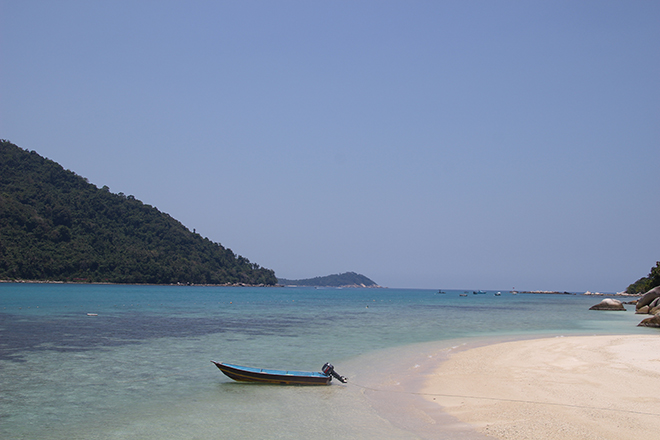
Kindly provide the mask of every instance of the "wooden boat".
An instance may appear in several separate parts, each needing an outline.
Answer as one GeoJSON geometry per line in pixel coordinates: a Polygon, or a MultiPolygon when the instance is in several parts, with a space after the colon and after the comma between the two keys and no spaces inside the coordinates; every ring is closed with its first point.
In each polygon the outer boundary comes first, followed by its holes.
{"type": "Polygon", "coordinates": [[[309,372],[278,370],[264,369],[241,366],[211,361],[214,364],[227,376],[234,380],[239,381],[267,383],[274,384],[299,385],[329,385],[333,377],[345,384],[347,379],[334,371],[334,367],[327,362],[322,368],[322,372],[309,372]]]}

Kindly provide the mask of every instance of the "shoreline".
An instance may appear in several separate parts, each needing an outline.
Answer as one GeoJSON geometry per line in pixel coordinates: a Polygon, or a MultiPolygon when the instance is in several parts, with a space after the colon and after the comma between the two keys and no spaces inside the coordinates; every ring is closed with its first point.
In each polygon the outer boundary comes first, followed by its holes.
{"type": "Polygon", "coordinates": [[[48,280],[34,280],[12,279],[0,279],[0,283],[17,284],[61,284],[84,285],[108,285],[131,286],[165,286],[188,287],[285,287],[278,284],[274,285],[237,283],[213,284],[178,283],[161,284],[145,283],[124,283],[102,282],[76,281],[48,280]]]}
{"type": "Polygon", "coordinates": [[[359,356],[343,363],[342,370],[350,379],[346,386],[361,394],[376,413],[396,430],[400,429],[418,438],[426,439],[467,440],[485,440],[489,438],[475,429],[475,427],[458,419],[431,400],[425,398],[425,388],[427,379],[455,353],[505,342],[535,339],[537,335],[518,335],[474,336],[417,343],[384,349],[359,356]]]}
{"type": "Polygon", "coordinates": [[[196,287],[276,287],[281,288],[285,287],[292,288],[302,287],[313,288],[360,288],[386,289],[388,288],[378,285],[369,286],[359,285],[327,286],[318,286],[288,285],[276,284],[272,285],[262,284],[233,283],[217,284],[176,283],[161,284],[145,283],[125,283],[103,282],[75,281],[51,280],[35,280],[13,279],[0,279],[0,283],[15,284],[62,284],[85,285],[109,285],[132,286],[163,286],[196,287]]]}
{"type": "MultiPolygon", "coordinates": [[[[369,286],[361,285],[325,286],[300,285],[266,284],[231,283],[217,284],[177,283],[153,284],[155,283],[128,283],[102,282],[93,282],[82,280],[37,280],[15,279],[0,279],[0,283],[17,284],[63,284],[86,285],[122,285],[145,286],[187,286],[210,287],[283,287],[289,288],[304,287],[329,288],[357,288],[380,289],[390,289],[386,286],[374,285],[369,286]]],[[[514,294],[534,294],[557,295],[584,295],[602,297],[642,297],[643,293],[630,294],[626,292],[604,293],[587,291],[583,293],[575,292],[569,292],[533,290],[533,291],[515,291],[508,292],[514,294]]],[[[433,287],[419,290],[435,290],[433,287]]],[[[461,289],[450,289],[458,292],[461,289]]]]}
{"type": "Polygon", "coordinates": [[[463,428],[472,427],[470,438],[496,438],[510,440],[545,439],[626,439],[653,438],[660,430],[660,398],[655,394],[660,382],[660,337],[652,334],[631,335],[562,336],[494,342],[482,341],[444,350],[445,359],[432,360],[420,373],[421,385],[414,388],[425,402],[419,406],[427,411],[439,411],[457,420],[463,428]]]}
{"type": "Polygon", "coordinates": [[[343,366],[350,378],[348,385],[365,397],[374,411],[396,429],[402,429],[422,439],[501,440],[576,439],[611,440],[654,438],[660,430],[660,399],[656,392],[660,379],[660,335],[654,332],[634,334],[598,334],[570,333],[537,335],[524,334],[468,337],[419,343],[382,350],[354,358],[343,366]]]}

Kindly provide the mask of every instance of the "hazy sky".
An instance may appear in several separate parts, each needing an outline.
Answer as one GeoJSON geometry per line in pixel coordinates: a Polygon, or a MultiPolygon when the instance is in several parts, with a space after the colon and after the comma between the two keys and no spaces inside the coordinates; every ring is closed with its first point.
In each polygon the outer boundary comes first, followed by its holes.
{"type": "Polygon", "coordinates": [[[660,7],[659,1],[203,1],[0,1],[0,137],[57,162],[99,186],[132,195],[181,221],[184,225],[286,278],[305,278],[355,270],[388,287],[463,289],[516,289],[618,291],[648,272],[660,258],[660,7]]]}

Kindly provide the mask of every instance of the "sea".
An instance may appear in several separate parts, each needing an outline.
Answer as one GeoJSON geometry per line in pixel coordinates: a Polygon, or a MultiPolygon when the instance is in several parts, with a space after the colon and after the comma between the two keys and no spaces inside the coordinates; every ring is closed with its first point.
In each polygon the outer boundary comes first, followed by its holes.
{"type": "Polygon", "coordinates": [[[481,435],[445,414],[420,394],[425,376],[453,350],[491,342],[528,338],[599,334],[657,334],[656,330],[636,327],[642,319],[629,304],[625,313],[588,310],[603,298],[581,294],[514,294],[509,292],[376,288],[236,287],[56,284],[0,283],[0,438],[5,439],[335,439],[479,439],[481,435]],[[235,383],[215,367],[210,360],[262,368],[318,372],[326,361],[349,382],[313,387],[235,383]]]}

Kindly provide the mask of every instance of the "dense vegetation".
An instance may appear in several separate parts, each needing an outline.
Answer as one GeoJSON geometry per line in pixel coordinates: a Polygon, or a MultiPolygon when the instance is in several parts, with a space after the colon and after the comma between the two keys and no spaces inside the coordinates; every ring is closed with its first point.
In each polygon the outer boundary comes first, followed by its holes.
{"type": "Polygon", "coordinates": [[[647,277],[643,277],[638,280],[627,288],[626,292],[631,294],[640,293],[644,293],[653,288],[660,285],[660,261],[657,261],[655,267],[652,267],[650,272],[647,277]]]}
{"type": "Polygon", "coordinates": [[[372,287],[379,287],[375,282],[363,275],[358,274],[354,272],[345,272],[347,273],[337,274],[321,277],[317,277],[309,279],[296,280],[278,279],[279,284],[285,285],[306,286],[329,287],[359,286],[372,287]]]}
{"type": "Polygon", "coordinates": [[[7,141],[0,139],[0,279],[52,280],[94,282],[169,284],[173,283],[216,284],[256,284],[275,285],[277,280],[272,270],[262,268],[219,244],[190,231],[174,218],[130,196],[111,193],[107,187],[100,189],[83,178],[34,152],[26,151],[7,141]]]}

